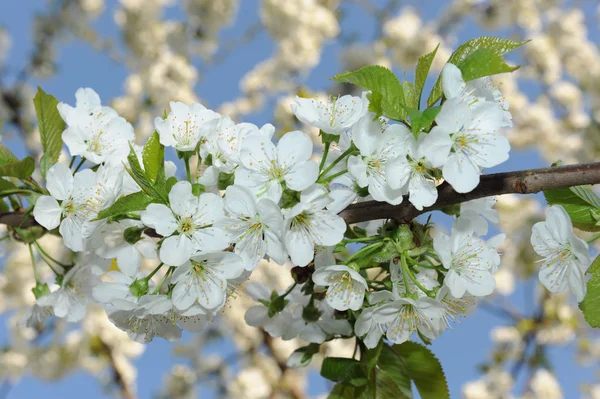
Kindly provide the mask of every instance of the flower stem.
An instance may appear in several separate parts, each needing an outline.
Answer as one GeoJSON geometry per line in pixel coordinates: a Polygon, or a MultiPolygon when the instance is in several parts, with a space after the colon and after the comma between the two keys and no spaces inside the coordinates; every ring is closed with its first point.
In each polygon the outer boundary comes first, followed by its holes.
{"type": "Polygon", "coordinates": [[[281,296],[283,298],[284,298],[296,287],[297,283],[298,282],[294,282],[281,296]]]}
{"type": "Polygon", "coordinates": [[[146,279],[149,280],[156,274],[164,264],[162,261],[146,278],[146,279]]]}
{"type": "Polygon", "coordinates": [[[408,282],[406,277],[408,276],[418,288],[430,297],[433,297],[433,292],[427,289],[418,281],[414,275],[410,270],[405,256],[402,256],[401,259],[405,285],[408,287],[408,282]]]}
{"type": "Polygon", "coordinates": [[[185,157],[184,160],[186,172],[188,182],[192,183],[192,176],[190,168],[190,159],[189,157],[185,157]]]}
{"type": "Polygon", "coordinates": [[[329,176],[321,180],[321,183],[327,183],[332,180],[344,174],[348,173],[348,169],[344,169],[344,170],[329,176]]]}
{"type": "Polygon", "coordinates": [[[336,166],[336,165],[353,152],[354,152],[354,148],[350,147],[329,165],[326,169],[322,171],[321,176],[323,177],[336,166]]]}
{"type": "Polygon", "coordinates": [[[81,160],[77,166],[74,172],[75,173],[79,171],[79,170],[86,160],[83,156],[81,159],[81,160]]]}
{"type": "Polygon", "coordinates": [[[175,267],[174,266],[170,266],[164,277],[162,279],[159,284],[156,288],[152,294],[153,295],[159,293],[164,283],[175,269],[175,267]]]}
{"type": "Polygon", "coordinates": [[[37,241],[33,241],[35,242],[33,243],[40,254],[44,260],[53,271],[53,272],[58,275],[63,273],[58,273],[50,263],[49,260],[53,262],[57,265],[63,268],[67,269],[73,266],[72,264],[65,264],[55,259],[51,256],[41,247],[37,241]]]}
{"type": "Polygon", "coordinates": [[[34,276],[36,283],[40,283],[41,282],[38,270],[37,269],[37,264],[33,251],[32,244],[30,244],[28,245],[31,258],[34,275],[34,276]]]}
{"type": "Polygon", "coordinates": [[[70,169],[73,167],[76,157],[77,156],[73,156],[71,159],[69,166],[69,170],[70,169]]]}
{"type": "Polygon", "coordinates": [[[600,238],[600,233],[598,233],[596,234],[589,239],[585,241],[588,243],[589,244],[595,241],[599,238],[600,238]]]}
{"type": "Polygon", "coordinates": [[[322,154],[322,158],[319,167],[319,171],[322,171],[326,161],[330,147],[330,143],[331,144],[329,141],[325,143],[324,149],[322,154]]]}
{"type": "Polygon", "coordinates": [[[383,244],[383,242],[376,242],[378,243],[371,244],[364,247],[360,249],[355,253],[348,258],[345,262],[347,264],[364,255],[369,254],[375,251],[380,248],[383,244]]]}

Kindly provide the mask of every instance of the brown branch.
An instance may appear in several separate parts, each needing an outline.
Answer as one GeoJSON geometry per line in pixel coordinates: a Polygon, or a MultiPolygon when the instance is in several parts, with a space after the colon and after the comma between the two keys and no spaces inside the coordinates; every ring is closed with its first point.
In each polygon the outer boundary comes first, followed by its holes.
{"type": "Polygon", "coordinates": [[[100,339],[100,342],[104,351],[108,358],[110,366],[112,370],[113,376],[113,381],[119,389],[120,393],[122,399],[136,399],[136,396],[128,384],[118,366],[114,357],[113,350],[104,340],[100,339]]]}
{"type": "Polygon", "coordinates": [[[514,193],[521,194],[533,194],[544,190],[564,188],[581,185],[600,183],[600,162],[595,163],[580,164],[548,168],[535,169],[485,175],[481,176],[480,184],[471,192],[462,194],[457,192],[446,182],[438,186],[438,200],[433,206],[418,210],[409,202],[406,196],[401,204],[395,205],[374,201],[368,201],[351,205],[339,214],[349,224],[381,219],[392,219],[405,223],[424,213],[471,200],[492,196],[514,193]]]}
{"type": "MultiPolygon", "coordinates": [[[[374,201],[368,201],[350,205],[339,214],[349,224],[381,219],[392,219],[405,223],[424,213],[468,201],[486,197],[513,193],[522,194],[533,194],[544,190],[564,188],[581,185],[600,183],[600,162],[595,163],[581,164],[555,167],[516,171],[486,175],[481,176],[480,184],[472,191],[468,193],[458,193],[446,182],[438,186],[438,200],[433,206],[418,210],[409,202],[406,196],[401,204],[395,205],[374,201]]],[[[8,226],[25,228],[38,225],[32,216],[26,216],[21,210],[12,212],[0,212],[0,223],[8,226]]],[[[145,234],[151,237],[161,237],[152,229],[146,229],[145,234]]]]}

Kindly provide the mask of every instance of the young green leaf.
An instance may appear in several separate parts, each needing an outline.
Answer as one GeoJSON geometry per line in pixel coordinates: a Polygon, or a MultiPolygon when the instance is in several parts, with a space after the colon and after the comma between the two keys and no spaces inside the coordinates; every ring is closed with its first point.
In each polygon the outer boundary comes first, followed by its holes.
{"type": "Polygon", "coordinates": [[[11,163],[7,163],[0,166],[0,176],[5,177],[15,177],[21,179],[27,179],[32,175],[35,170],[35,160],[32,156],[27,156],[22,160],[11,163]]]}
{"type": "Polygon", "coordinates": [[[404,93],[405,99],[405,103],[407,107],[418,110],[419,106],[417,95],[417,91],[415,86],[413,83],[406,81],[402,82],[404,93]]]}
{"type": "Polygon", "coordinates": [[[163,203],[167,203],[167,198],[166,193],[161,190],[157,189],[150,181],[147,176],[145,172],[141,167],[137,156],[132,146],[130,146],[130,153],[127,158],[129,163],[129,168],[126,168],[128,172],[145,193],[151,197],[159,202],[163,203]]]}
{"type": "Polygon", "coordinates": [[[592,190],[591,186],[576,186],[569,188],[573,193],[586,202],[590,205],[595,207],[600,210],[600,197],[592,190]]]}
{"type": "Polygon", "coordinates": [[[332,79],[339,82],[352,83],[378,94],[371,97],[371,101],[376,100],[380,100],[379,104],[373,105],[374,109],[381,109],[383,115],[395,120],[404,120],[407,115],[402,105],[406,105],[403,88],[398,79],[393,72],[386,68],[381,66],[366,66],[353,72],[347,71],[337,75],[332,79]]]}
{"type": "Polygon", "coordinates": [[[592,263],[587,272],[593,276],[587,281],[587,291],[583,301],[578,305],[583,313],[585,319],[591,327],[600,328],[600,254],[592,263]]]}
{"type": "Polygon", "coordinates": [[[563,206],[569,215],[573,223],[574,227],[584,231],[600,231],[600,228],[594,215],[600,211],[597,207],[592,205],[585,199],[576,194],[572,189],[564,188],[565,189],[544,190],[544,195],[549,205],[559,205],[563,206]]]}
{"type": "Polygon", "coordinates": [[[5,146],[1,144],[0,145],[0,166],[7,164],[14,163],[18,161],[18,158],[5,146]]]}
{"type": "MultiPolygon", "coordinates": [[[[458,47],[451,55],[447,62],[458,65],[471,54],[480,49],[489,49],[496,55],[501,56],[519,47],[528,42],[528,41],[517,42],[515,41],[494,37],[478,37],[470,40],[458,47]]],[[[439,76],[431,92],[427,101],[427,106],[430,107],[438,101],[442,97],[443,93],[441,81],[441,76],[439,76]]]]}
{"type": "Polygon", "coordinates": [[[157,180],[160,167],[164,168],[164,146],[160,142],[159,134],[155,131],[154,131],[146,143],[143,149],[142,156],[145,172],[149,180],[153,184],[155,184],[157,180]]]}
{"type": "Polygon", "coordinates": [[[320,344],[312,343],[308,345],[297,349],[292,353],[288,359],[287,363],[288,367],[305,367],[309,365],[314,355],[319,352],[320,344]]]}
{"type": "Polygon", "coordinates": [[[141,191],[139,192],[130,194],[120,198],[109,207],[99,212],[96,220],[99,220],[132,212],[145,210],[148,205],[153,202],[153,198],[141,191]]]}
{"type": "Polygon", "coordinates": [[[400,364],[404,365],[406,373],[414,383],[422,399],[441,399],[450,398],[448,387],[445,375],[439,361],[430,350],[423,346],[414,342],[409,341],[402,344],[391,347],[391,351],[400,359],[400,364]]]}
{"type": "Polygon", "coordinates": [[[423,89],[430,69],[438,49],[439,49],[439,43],[432,52],[419,57],[415,71],[415,85],[417,97],[417,108],[420,109],[420,105],[422,94],[423,89]]]}
{"type": "Polygon", "coordinates": [[[66,125],[59,113],[57,107],[58,103],[57,99],[53,96],[44,92],[39,86],[38,91],[33,101],[36,111],[43,153],[40,163],[40,172],[44,178],[48,169],[57,162],[61,152],[63,144],[62,137],[62,133],[65,129],[66,125]]]}
{"type": "Polygon", "coordinates": [[[497,55],[491,49],[478,49],[457,65],[461,71],[465,81],[469,81],[483,77],[503,73],[512,72],[518,69],[520,66],[511,66],[506,63],[501,55],[497,55]]]}
{"type": "Polygon", "coordinates": [[[430,128],[439,112],[441,111],[441,106],[435,106],[430,108],[425,109],[424,111],[414,118],[411,117],[411,125],[412,131],[416,136],[422,130],[426,130],[426,131],[430,128]]]}
{"type": "Polygon", "coordinates": [[[367,384],[367,376],[365,366],[364,364],[354,359],[333,357],[326,357],[323,361],[321,369],[321,376],[332,381],[344,383],[354,386],[361,386],[367,384]]]}

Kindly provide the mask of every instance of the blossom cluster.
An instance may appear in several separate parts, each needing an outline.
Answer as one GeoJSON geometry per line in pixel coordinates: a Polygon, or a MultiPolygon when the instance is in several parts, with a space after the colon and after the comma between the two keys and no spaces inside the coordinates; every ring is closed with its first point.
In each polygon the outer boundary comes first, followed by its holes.
{"type": "MultiPolygon", "coordinates": [[[[299,96],[290,107],[300,122],[318,128],[325,148],[317,162],[311,138],[301,131],[287,132],[274,144],[275,127],[236,122],[200,104],[170,103],[170,111],[154,120],[156,146],[173,149],[185,167],[186,179],[178,181],[175,163],[161,158],[157,166],[138,162],[151,150],[133,145],[133,127],[109,107],[103,106],[93,89],[78,89],[75,107],[60,103],[58,109],[67,126],[62,136],[72,156],[71,166],[59,163],[47,170],[47,195],[38,197],[33,212],[36,221],[49,231],[57,229],[65,244],[74,254],[74,264],[53,263],[56,287],[50,288],[40,280],[34,291],[37,301],[26,322],[34,325],[50,314],[72,321],[82,320],[90,303],[102,303],[111,321],[138,342],[149,342],[156,336],[175,341],[183,330],[200,331],[212,321],[242,286],[257,303],[246,312],[246,322],[286,341],[297,337],[318,344],[335,337],[360,336],[367,348],[375,347],[384,335],[389,342],[403,343],[417,333],[423,340],[433,340],[482,298],[494,293],[503,234],[488,237],[488,222],[498,223],[494,197],[462,203],[447,236],[430,222],[402,224],[387,219],[348,226],[341,214],[354,203],[373,200],[396,205],[407,200],[420,211],[437,201],[437,186],[443,179],[459,193],[471,192],[477,186],[482,172],[507,160],[510,147],[501,130],[512,125],[508,105],[488,77],[465,82],[459,68],[449,63],[443,68],[442,83],[445,99],[430,131],[414,135],[406,124],[390,121],[370,111],[370,92],[358,97],[347,95],[324,102],[299,96]],[[293,284],[281,293],[257,282],[246,282],[262,259],[292,265],[293,284]],[[139,195],[148,201],[105,215],[139,195]],[[150,273],[142,266],[145,260],[155,260],[150,273]],[[152,183],[148,179],[154,166],[160,170],[152,183]],[[72,172],[76,156],[81,160],[72,172]]],[[[565,209],[552,207],[547,222],[535,226],[532,243],[547,265],[540,273],[541,281],[554,293],[568,286],[582,299],[583,267],[590,263],[586,243],[575,237],[565,209]]]]}

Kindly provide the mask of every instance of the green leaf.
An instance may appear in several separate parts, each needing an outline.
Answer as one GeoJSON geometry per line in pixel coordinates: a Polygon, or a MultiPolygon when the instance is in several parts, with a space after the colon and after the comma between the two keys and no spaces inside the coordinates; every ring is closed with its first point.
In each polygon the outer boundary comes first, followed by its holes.
{"type": "Polygon", "coordinates": [[[367,376],[364,364],[355,359],[334,357],[326,357],[323,361],[320,374],[325,378],[335,382],[339,382],[352,385],[353,386],[364,386],[367,382],[367,376]]]}
{"type": "Polygon", "coordinates": [[[305,367],[309,365],[314,355],[319,352],[320,348],[320,344],[312,343],[308,345],[297,349],[292,353],[288,359],[287,364],[288,367],[296,368],[299,367],[305,367]]]}
{"type": "Polygon", "coordinates": [[[0,166],[0,176],[5,177],[15,177],[21,179],[27,179],[32,175],[35,170],[35,160],[32,156],[27,156],[22,160],[11,163],[7,163],[0,166]]]}
{"type": "Polygon", "coordinates": [[[330,399],[363,399],[372,398],[366,391],[366,386],[356,387],[348,384],[344,384],[340,383],[335,385],[330,393],[327,398],[330,399]]]}
{"type": "Polygon", "coordinates": [[[426,109],[416,117],[413,119],[411,116],[411,124],[412,132],[417,135],[422,130],[428,131],[433,123],[435,119],[441,110],[441,106],[434,106],[426,109]]]}
{"type": "Polygon", "coordinates": [[[591,327],[600,328],[600,257],[599,255],[592,263],[587,272],[593,276],[587,281],[587,291],[583,301],[578,305],[583,313],[585,319],[591,327]]]}
{"type": "Polygon", "coordinates": [[[151,197],[162,203],[167,203],[166,194],[167,193],[162,190],[157,189],[150,181],[147,176],[145,172],[141,167],[137,156],[134,150],[130,143],[130,153],[127,158],[129,163],[129,168],[126,168],[128,172],[144,192],[151,197]]]}
{"type": "Polygon", "coordinates": [[[457,65],[462,73],[464,81],[469,81],[483,77],[503,73],[513,72],[519,68],[519,66],[511,66],[506,63],[502,56],[494,53],[493,50],[487,49],[479,49],[462,61],[457,65]]]}
{"type": "Polygon", "coordinates": [[[37,93],[33,100],[36,111],[42,147],[43,151],[43,155],[40,161],[40,172],[44,178],[48,169],[57,162],[61,152],[63,143],[61,135],[66,126],[58,111],[57,107],[58,103],[57,99],[53,96],[44,92],[39,86],[37,93]]]}
{"type": "Polygon", "coordinates": [[[408,341],[402,344],[391,347],[391,351],[400,359],[400,363],[405,366],[405,372],[414,383],[422,399],[443,399],[450,398],[447,382],[439,360],[433,354],[429,349],[417,343],[408,341]]]}
{"type": "Polygon", "coordinates": [[[600,197],[592,190],[591,186],[585,185],[587,186],[580,186],[570,187],[570,189],[573,193],[586,202],[590,205],[600,209],[600,197]]]}
{"type": "MultiPolygon", "coordinates": [[[[574,227],[584,231],[600,231],[600,226],[597,225],[597,221],[594,216],[599,210],[598,208],[592,205],[585,199],[576,194],[577,193],[571,188],[548,190],[544,191],[544,195],[549,205],[562,205],[569,215],[573,223],[574,227]]],[[[575,190],[581,195],[582,191],[578,189],[575,190]]]]}
{"type": "MultiPolygon", "coordinates": [[[[528,41],[519,42],[495,37],[478,37],[470,40],[457,48],[446,62],[458,65],[471,54],[480,49],[489,49],[496,55],[501,56],[519,47],[528,42],[528,41]]],[[[443,95],[443,91],[441,81],[441,76],[439,76],[431,92],[427,101],[427,106],[429,107],[436,103],[443,95]]]]}
{"type": "Polygon", "coordinates": [[[403,84],[403,88],[405,99],[405,103],[407,107],[414,109],[419,109],[419,104],[417,96],[417,91],[415,86],[412,82],[404,81],[403,84]]]}
{"type": "Polygon", "coordinates": [[[7,164],[13,163],[18,161],[18,158],[5,146],[1,144],[0,145],[0,166],[7,164]]]}
{"type": "Polygon", "coordinates": [[[380,104],[374,104],[372,109],[380,109],[383,115],[395,120],[404,120],[407,114],[402,105],[406,105],[403,88],[399,81],[392,71],[382,66],[365,66],[353,72],[347,71],[337,75],[332,79],[339,82],[351,83],[366,89],[378,94],[371,97],[371,101],[378,100],[380,104]]]}
{"type": "Polygon", "coordinates": [[[403,359],[396,355],[389,346],[384,344],[379,357],[377,365],[377,377],[382,378],[382,376],[389,376],[389,377],[397,387],[398,391],[401,393],[395,397],[412,398],[412,393],[411,380],[407,371],[407,368],[403,359]]]}
{"type": "Polygon", "coordinates": [[[417,107],[415,108],[420,108],[420,104],[423,90],[429,71],[438,49],[440,45],[438,44],[435,49],[431,52],[423,56],[419,57],[416,68],[415,73],[415,85],[417,97],[417,107]]]}
{"type": "Polygon", "coordinates": [[[160,142],[159,134],[155,131],[154,131],[144,146],[142,153],[142,157],[145,173],[151,183],[156,184],[160,168],[164,168],[164,147],[160,142]]]}
{"type": "Polygon", "coordinates": [[[99,212],[96,220],[99,220],[116,216],[136,211],[144,211],[148,205],[153,202],[153,198],[141,191],[139,192],[130,194],[120,198],[109,207],[99,212]]]}

